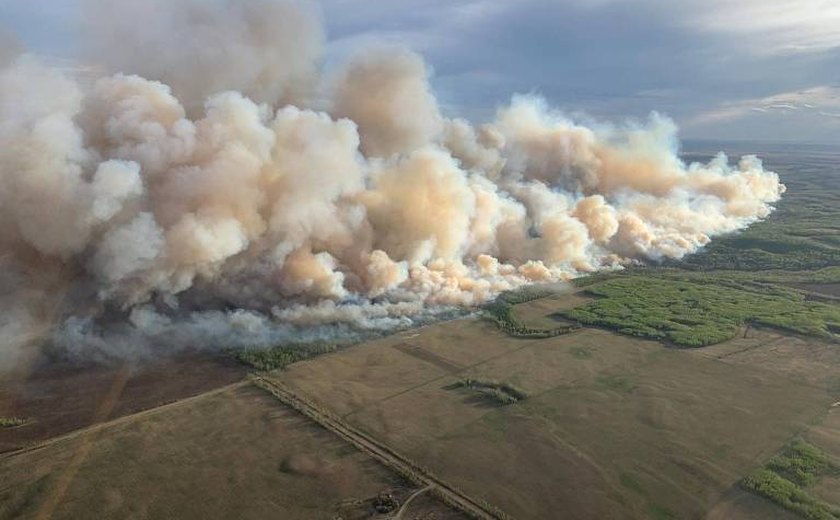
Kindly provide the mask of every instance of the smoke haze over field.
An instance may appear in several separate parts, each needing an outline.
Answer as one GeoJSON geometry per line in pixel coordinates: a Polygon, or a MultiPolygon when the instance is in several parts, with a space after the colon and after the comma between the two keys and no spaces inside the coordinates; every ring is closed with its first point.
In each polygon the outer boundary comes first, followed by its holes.
{"type": "Polygon", "coordinates": [[[91,87],[24,55],[6,60],[0,75],[0,262],[2,362],[7,365],[56,325],[52,343],[80,356],[136,356],[152,347],[231,346],[328,337],[405,326],[427,313],[482,303],[499,292],[529,283],[561,281],[581,274],[646,259],[679,258],[702,247],[714,235],[738,230],[767,215],[785,188],[755,157],[743,157],[733,167],[723,155],[704,165],[681,162],[673,123],[654,113],[645,123],[581,124],[551,110],[536,96],[514,96],[490,123],[478,126],[442,115],[428,82],[429,72],[421,57],[405,49],[374,49],[351,58],[337,74],[319,75],[324,38],[316,6],[293,0],[89,1],[90,58],[105,72],[91,87]]]}

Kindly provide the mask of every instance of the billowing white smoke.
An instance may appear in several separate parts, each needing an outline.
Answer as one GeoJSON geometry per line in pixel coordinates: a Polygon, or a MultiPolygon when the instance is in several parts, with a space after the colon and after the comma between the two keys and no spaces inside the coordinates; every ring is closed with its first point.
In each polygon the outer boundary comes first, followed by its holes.
{"type": "Polygon", "coordinates": [[[516,95],[492,122],[479,127],[442,116],[430,88],[422,58],[406,50],[368,52],[350,61],[331,85],[316,85],[322,37],[316,13],[308,3],[286,0],[137,2],[96,2],[93,33],[104,39],[103,63],[117,71],[84,90],[74,80],[22,56],[0,70],[0,241],[5,271],[2,314],[29,317],[0,322],[2,337],[30,337],[19,330],[47,315],[42,300],[65,297],[66,320],[55,342],[71,350],[110,350],[124,355],[143,343],[268,342],[303,334],[311,337],[355,327],[379,329],[409,324],[413,316],[443,308],[476,305],[504,290],[535,282],[557,281],[642,259],[680,258],[706,244],[711,236],[739,229],[767,215],[785,187],[753,157],[745,157],[733,168],[722,154],[707,165],[682,163],[677,154],[676,129],[669,119],[653,114],[645,124],[585,127],[549,109],[540,98],[516,95]],[[287,101],[317,99],[317,92],[331,92],[322,112],[287,101]],[[125,318],[103,332],[101,314],[117,315],[120,308],[125,318]]]}
{"type": "Polygon", "coordinates": [[[207,97],[222,91],[237,90],[257,102],[278,104],[307,102],[317,85],[318,69],[324,46],[324,37],[319,10],[313,2],[293,0],[85,0],[87,4],[84,30],[88,38],[88,52],[98,65],[113,72],[128,72],[167,83],[189,111],[200,111],[207,97]]]}

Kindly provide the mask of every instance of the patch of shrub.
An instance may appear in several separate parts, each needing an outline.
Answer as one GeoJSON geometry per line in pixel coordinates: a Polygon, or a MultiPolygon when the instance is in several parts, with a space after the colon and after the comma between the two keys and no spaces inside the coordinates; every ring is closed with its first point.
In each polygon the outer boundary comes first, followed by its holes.
{"type": "Polygon", "coordinates": [[[816,477],[833,469],[834,467],[829,457],[819,449],[801,440],[796,440],[788,445],[767,463],[766,467],[800,486],[807,486],[813,483],[816,477]]]}
{"type": "Polygon", "coordinates": [[[462,378],[456,384],[457,387],[465,388],[473,390],[503,405],[507,405],[516,403],[527,398],[527,394],[522,390],[515,386],[509,383],[505,383],[492,380],[481,380],[469,378],[462,378]]]}
{"type": "Polygon", "coordinates": [[[746,489],[769,499],[777,504],[810,520],[835,520],[840,519],[840,511],[834,508],[803,490],[793,482],[766,468],[762,468],[752,473],[742,480],[742,486],[746,489]]]}
{"type": "Polygon", "coordinates": [[[30,419],[18,417],[0,417],[0,428],[11,428],[21,426],[28,423],[30,419]]]}
{"type": "Polygon", "coordinates": [[[840,510],[810,494],[802,488],[811,484],[820,476],[837,472],[838,468],[825,453],[818,448],[798,439],[785,446],[781,452],[770,459],[765,466],[753,472],[740,482],[743,488],[767,498],[781,506],[811,520],[840,520],[840,510]]]}

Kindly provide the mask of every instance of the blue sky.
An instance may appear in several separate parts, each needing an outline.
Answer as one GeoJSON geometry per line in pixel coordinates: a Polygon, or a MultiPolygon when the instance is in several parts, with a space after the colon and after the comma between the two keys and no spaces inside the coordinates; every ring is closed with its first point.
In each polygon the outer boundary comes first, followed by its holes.
{"type": "MultiPolygon", "coordinates": [[[[644,117],[653,109],[669,115],[679,123],[684,137],[726,139],[806,141],[840,143],[840,2],[833,0],[322,0],[329,40],[328,61],[335,61],[359,48],[384,42],[406,45],[422,53],[435,70],[433,83],[446,112],[484,120],[514,92],[538,92],[554,105],[570,113],[584,112],[596,118],[618,120],[627,117],[644,117]]],[[[73,28],[79,20],[81,0],[0,0],[0,23],[30,50],[41,54],[72,58],[78,50],[73,28]]]]}

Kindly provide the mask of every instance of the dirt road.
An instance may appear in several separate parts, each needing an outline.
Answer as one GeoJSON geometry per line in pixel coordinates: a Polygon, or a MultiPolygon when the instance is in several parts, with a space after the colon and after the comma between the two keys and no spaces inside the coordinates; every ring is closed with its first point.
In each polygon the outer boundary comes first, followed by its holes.
{"type": "Polygon", "coordinates": [[[294,393],[280,383],[255,374],[252,378],[257,386],[267,391],[288,406],[298,411],[352,444],[365,453],[373,457],[415,483],[429,488],[429,492],[435,495],[445,503],[465,513],[473,518],[481,520],[511,520],[508,515],[492,507],[470,497],[439,479],[428,471],[421,468],[371,437],[357,430],[339,418],[294,393]]]}

